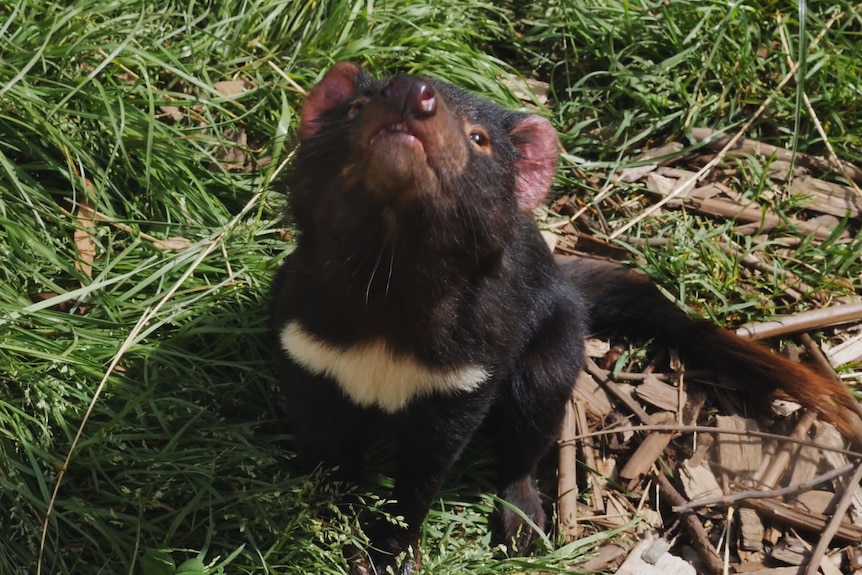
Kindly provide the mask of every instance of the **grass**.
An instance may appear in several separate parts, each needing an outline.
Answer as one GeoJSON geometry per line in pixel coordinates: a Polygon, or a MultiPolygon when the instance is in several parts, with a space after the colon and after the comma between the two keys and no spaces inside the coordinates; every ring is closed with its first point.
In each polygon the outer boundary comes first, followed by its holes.
{"type": "MultiPolygon", "coordinates": [[[[424,4],[335,1],[79,2],[0,1],[0,259],[0,437],[0,573],[175,573],[174,565],[209,573],[345,573],[340,548],[355,536],[317,480],[292,473],[292,438],[276,417],[265,312],[269,280],[290,243],[279,216],[284,202],[279,176],[290,156],[302,93],[336,60],[353,59],[378,72],[401,70],[438,76],[512,106],[524,105],[502,81],[532,76],[550,83],[553,106],[549,111],[566,149],[556,189],[574,194],[615,229],[651,200],[638,185],[622,186],[607,201],[593,202],[599,187],[643,150],[702,126],[734,131],[771,93],[776,99],[747,136],[817,154],[826,148],[791,87],[772,93],[788,67],[779,32],[799,42],[796,6],[790,3],[648,2],[475,3],[456,0],[424,4]],[[76,232],[94,253],[91,261],[73,241],[76,232]],[[165,249],[156,241],[179,237],[178,249],[165,249]],[[50,507],[45,542],[41,543],[43,523],[50,507]],[[219,82],[243,87],[236,95],[219,82]],[[102,214],[93,223],[85,208],[102,214]],[[614,201],[630,207],[612,213],[614,201]]],[[[798,309],[781,298],[777,280],[739,277],[734,259],[713,249],[712,240],[731,226],[677,211],[643,221],[632,234],[669,238],[664,249],[632,248],[649,270],[687,305],[722,322],[768,317],[778,308],[798,309]]],[[[807,7],[805,91],[840,158],[862,164],[862,15],[857,4],[845,2],[807,7]],[[838,15],[816,47],[813,40],[838,15]]],[[[560,570],[605,534],[528,559],[503,559],[488,538],[490,464],[458,467],[425,526],[426,573],[505,573],[560,570]]],[[[831,298],[862,292],[859,222],[847,222],[855,239],[822,243],[804,241],[791,258],[770,242],[739,239],[742,250],[779,263],[831,298]]],[[[755,196],[770,184],[752,173],[737,184],[755,196]]],[[[779,199],[777,208],[797,212],[792,199],[779,199]]],[[[389,482],[381,467],[377,485],[389,482]]]]}

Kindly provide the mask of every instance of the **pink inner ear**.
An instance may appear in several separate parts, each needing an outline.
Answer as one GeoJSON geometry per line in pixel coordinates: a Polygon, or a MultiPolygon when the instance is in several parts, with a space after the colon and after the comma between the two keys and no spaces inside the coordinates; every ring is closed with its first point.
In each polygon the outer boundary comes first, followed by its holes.
{"type": "Polygon", "coordinates": [[[314,86],[305,99],[301,113],[299,134],[301,142],[315,135],[321,126],[321,117],[334,108],[348,100],[353,96],[356,90],[356,80],[362,69],[351,62],[339,62],[330,69],[319,83],[314,86]]]}
{"type": "Polygon", "coordinates": [[[538,206],[548,193],[553,179],[558,153],[559,141],[555,130],[548,120],[536,115],[527,115],[511,130],[510,137],[522,156],[516,161],[516,174],[515,191],[519,208],[524,211],[529,211],[538,206]]]}

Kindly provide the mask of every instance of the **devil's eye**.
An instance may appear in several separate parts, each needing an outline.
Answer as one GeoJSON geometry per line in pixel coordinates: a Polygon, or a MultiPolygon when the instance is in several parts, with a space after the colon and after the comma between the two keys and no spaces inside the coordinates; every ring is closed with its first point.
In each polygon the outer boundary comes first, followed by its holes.
{"type": "Polygon", "coordinates": [[[481,148],[487,148],[490,144],[490,140],[486,133],[482,131],[474,130],[469,135],[472,142],[477,146],[481,148]]]}
{"type": "Polygon", "coordinates": [[[366,103],[366,100],[358,100],[354,101],[348,110],[348,118],[352,119],[359,113],[366,103]]]}

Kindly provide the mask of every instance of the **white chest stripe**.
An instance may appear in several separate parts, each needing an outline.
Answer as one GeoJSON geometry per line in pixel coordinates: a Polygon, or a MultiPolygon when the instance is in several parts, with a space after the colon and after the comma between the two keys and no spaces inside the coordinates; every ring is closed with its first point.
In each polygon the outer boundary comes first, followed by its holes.
{"type": "Polygon", "coordinates": [[[414,397],[428,395],[434,392],[472,391],[479,387],[490,375],[486,369],[477,365],[468,365],[452,370],[435,370],[422,365],[408,357],[395,357],[384,342],[372,342],[345,348],[335,346],[307,332],[299,322],[293,321],[286,325],[280,334],[281,345],[294,361],[313,373],[332,377],[351,400],[361,406],[377,406],[387,412],[394,413],[405,407],[414,397]]]}

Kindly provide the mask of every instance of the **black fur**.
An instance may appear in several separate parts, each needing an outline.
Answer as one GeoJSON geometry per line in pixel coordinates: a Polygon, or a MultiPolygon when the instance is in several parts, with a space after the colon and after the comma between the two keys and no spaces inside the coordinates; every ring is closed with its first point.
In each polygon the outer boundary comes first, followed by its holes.
{"type": "MultiPolygon", "coordinates": [[[[393,414],[354,403],[332,377],[309,372],[283,350],[278,359],[279,378],[302,458],[310,468],[318,464],[339,468],[340,479],[355,480],[360,472],[368,424],[387,416],[398,424],[398,451],[393,514],[405,517],[406,529],[381,522],[368,530],[374,547],[368,560],[356,560],[353,574],[380,572],[400,554],[416,548],[420,526],[447,471],[484,421],[496,442],[499,495],[541,527],[545,518],[534,484],[537,463],[556,438],[573,383],[582,366],[585,330],[624,329],[628,334],[656,337],[736,376],[761,394],[778,388],[825,415],[858,445],[862,445],[862,408],[843,385],[702,320],[691,319],[665,299],[646,276],[613,263],[583,260],[557,265],[533,222],[531,210],[548,191],[555,166],[557,138],[549,123],[535,115],[514,113],[439,81],[405,76],[377,80],[350,63],[340,63],[310,92],[301,114],[300,145],[293,169],[289,204],[300,235],[296,249],[286,260],[273,285],[272,317],[279,332],[294,321],[331,349],[358,349],[382,341],[395,359],[409,358],[428,369],[446,371],[469,365],[481,365],[492,375],[475,390],[418,395],[393,414]]],[[[535,535],[517,513],[500,509],[503,540],[519,553],[527,552],[535,535]]],[[[401,573],[410,573],[415,562],[410,557],[401,564],[401,573]]]]}
{"type": "MultiPolygon", "coordinates": [[[[573,382],[581,367],[586,314],[583,299],[562,276],[528,212],[519,209],[514,192],[518,151],[509,134],[524,117],[440,82],[428,80],[455,126],[480,126],[491,140],[491,152],[478,151],[463,129],[450,129],[446,139],[460,138],[470,157],[463,172],[436,167],[440,188],[398,207],[366,188],[363,181],[347,186],[343,177],[360,112],[350,120],[347,116],[356,99],[376,99],[390,80],[375,80],[357,69],[352,94],[324,112],[316,131],[302,141],[294,164],[289,203],[300,233],[296,249],[287,259],[274,284],[273,318],[279,329],[297,319],[313,334],[337,346],[349,346],[374,340],[385,341],[397,355],[411,355],[429,368],[450,368],[474,363],[486,366],[493,375],[479,390],[420,397],[394,416],[399,422],[399,446],[393,514],[404,516],[408,527],[402,530],[381,526],[371,541],[384,553],[375,558],[375,568],[387,564],[386,553],[397,554],[416,544],[421,524],[448,469],[486,418],[497,443],[498,485],[502,497],[523,510],[541,527],[545,518],[533,483],[537,462],[556,438],[573,382]]],[[[309,463],[340,467],[342,478],[354,479],[360,469],[365,428],[370,420],[384,416],[378,409],[355,406],[329,377],[310,374],[283,353],[279,359],[279,376],[302,457],[309,463]]],[[[504,538],[525,552],[534,534],[515,513],[503,512],[504,538]]]]}

